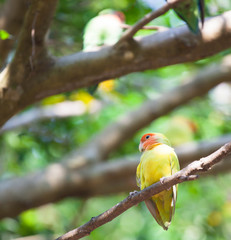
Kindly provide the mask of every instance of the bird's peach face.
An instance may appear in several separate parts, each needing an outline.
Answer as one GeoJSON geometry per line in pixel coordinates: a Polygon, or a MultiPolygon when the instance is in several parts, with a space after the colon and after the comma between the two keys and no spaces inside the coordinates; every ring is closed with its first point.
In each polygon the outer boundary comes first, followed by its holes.
{"type": "Polygon", "coordinates": [[[147,150],[153,146],[153,145],[158,143],[156,137],[155,139],[155,134],[151,133],[150,133],[143,135],[143,136],[140,141],[139,148],[140,152],[144,152],[142,151],[147,150]]]}
{"type": "Polygon", "coordinates": [[[163,135],[159,133],[148,133],[144,135],[143,135],[140,141],[139,148],[140,152],[142,152],[146,150],[149,150],[158,145],[163,144],[170,145],[170,144],[167,138],[163,135]]]}

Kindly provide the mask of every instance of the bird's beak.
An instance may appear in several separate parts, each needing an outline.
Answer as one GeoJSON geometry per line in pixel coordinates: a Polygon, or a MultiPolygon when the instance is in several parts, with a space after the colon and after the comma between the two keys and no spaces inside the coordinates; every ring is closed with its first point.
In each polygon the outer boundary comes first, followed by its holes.
{"type": "Polygon", "coordinates": [[[139,151],[142,152],[143,152],[144,148],[143,150],[143,144],[144,143],[140,142],[139,147],[139,151]]]}

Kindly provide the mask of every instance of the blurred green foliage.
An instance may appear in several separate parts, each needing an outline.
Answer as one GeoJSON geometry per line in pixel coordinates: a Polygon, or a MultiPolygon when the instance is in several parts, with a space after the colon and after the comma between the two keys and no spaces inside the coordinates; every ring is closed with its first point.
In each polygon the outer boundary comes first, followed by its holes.
{"type": "Polygon", "coordinates": [[[9,38],[10,38],[10,34],[4,30],[1,29],[0,32],[0,39],[5,40],[9,38]]]}
{"type": "MultiPolygon", "coordinates": [[[[216,62],[231,51],[225,51],[213,57],[196,62],[167,67],[153,71],[149,70],[142,73],[134,73],[116,80],[112,85],[105,85],[98,89],[94,97],[87,95],[86,91],[82,90],[66,93],[43,100],[40,105],[54,104],[66,100],[76,100],[81,101],[88,107],[91,102],[95,101],[101,104],[101,109],[95,113],[87,112],[81,116],[64,119],[53,119],[36,123],[26,127],[4,133],[0,137],[0,148],[1,156],[0,169],[1,179],[6,179],[16,175],[21,177],[29,172],[44,168],[50,163],[58,161],[66,154],[82,145],[101,130],[107,124],[116,120],[119,116],[140,105],[146,100],[155,98],[174,87],[186,81],[191,74],[195,74],[201,68],[212,62],[216,62]]],[[[128,240],[133,239],[144,240],[148,239],[175,240],[179,239],[196,240],[222,240],[231,239],[231,192],[230,185],[231,177],[228,175],[204,178],[195,182],[180,184],[175,217],[169,231],[165,232],[155,222],[143,203],[127,211],[116,219],[92,232],[90,236],[84,239],[119,239],[128,240]]],[[[54,234],[59,235],[87,221],[92,217],[101,213],[126,197],[127,193],[114,196],[97,197],[89,199],[67,199],[55,204],[50,204],[24,212],[19,216],[12,219],[8,218],[1,221],[0,226],[0,238],[6,240],[22,236],[36,235],[41,234],[52,239],[54,234]]],[[[150,10],[142,1],[130,0],[109,1],[85,0],[61,0],[56,13],[49,36],[49,48],[52,53],[58,56],[79,51],[82,47],[83,29],[87,22],[103,9],[110,8],[122,11],[126,16],[126,23],[132,24],[138,20],[150,10]]],[[[146,131],[164,132],[173,125],[172,119],[184,119],[191,124],[191,134],[189,140],[210,139],[231,132],[231,116],[224,113],[216,106],[214,97],[210,93],[205,98],[198,98],[155,121],[151,124],[137,133],[134,138],[127,142],[116,152],[112,153],[111,157],[119,157],[129,154],[138,152],[138,145],[141,135],[146,131]]],[[[206,10],[207,16],[215,15],[231,8],[230,0],[222,1],[211,0],[206,2],[206,10]]],[[[170,12],[152,22],[152,24],[173,27],[183,23],[172,12],[170,12]]],[[[141,30],[137,35],[146,35],[154,32],[141,30]]],[[[174,142],[175,129],[168,137],[174,142]]],[[[25,110],[29,111],[33,106],[25,110]]]]}

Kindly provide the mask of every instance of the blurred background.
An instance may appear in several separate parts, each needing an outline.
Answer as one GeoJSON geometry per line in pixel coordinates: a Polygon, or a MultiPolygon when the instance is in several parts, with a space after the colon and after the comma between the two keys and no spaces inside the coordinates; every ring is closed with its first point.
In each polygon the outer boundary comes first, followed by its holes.
{"type": "MultiPolygon", "coordinates": [[[[106,124],[113,122],[120,116],[137,107],[149,99],[153,99],[165,92],[184,83],[190,76],[195,74],[208,64],[219,62],[226,55],[230,54],[230,49],[210,58],[191,63],[176,65],[148,71],[130,74],[117,79],[110,79],[91,89],[75,90],[44,99],[23,111],[14,122],[7,123],[0,132],[0,176],[3,181],[15,176],[24,176],[28,173],[42,169],[52,163],[59,161],[67,154],[81,146],[104,128],[106,124]]],[[[139,240],[153,239],[170,240],[226,240],[231,239],[231,173],[220,173],[201,178],[197,181],[184,183],[180,185],[174,220],[166,233],[154,220],[143,203],[130,209],[109,223],[97,229],[84,239],[139,240]]],[[[116,26],[116,21],[120,24],[132,25],[150,11],[163,5],[165,1],[133,0],[100,0],[60,0],[51,28],[47,36],[47,42],[50,53],[56,56],[71,54],[78,51],[88,51],[97,49],[101,45],[113,44],[118,40],[122,33],[121,25],[116,26]],[[104,22],[109,23],[115,28],[101,36],[97,26],[104,27],[104,22]],[[101,16],[97,23],[92,22],[96,16],[101,16]],[[115,18],[111,17],[115,10],[119,12],[115,18]]],[[[174,147],[200,140],[209,140],[231,133],[231,83],[222,83],[212,90],[205,96],[194,100],[159,118],[144,129],[138,131],[132,139],[110,155],[110,158],[122,158],[127,155],[138,153],[138,144],[143,133],[151,131],[164,133],[170,140],[174,147]]],[[[33,240],[52,239],[86,222],[92,217],[101,213],[125,198],[129,192],[87,198],[70,198],[26,211],[16,217],[3,219],[0,223],[0,239],[4,240],[13,239],[29,239],[33,240]]],[[[231,0],[206,0],[206,17],[218,15],[231,9],[231,0]]],[[[170,28],[185,24],[172,11],[148,24],[170,28]]],[[[154,30],[140,30],[137,35],[142,36],[154,33],[154,30]]],[[[1,8],[5,1],[1,1],[1,8]]]]}

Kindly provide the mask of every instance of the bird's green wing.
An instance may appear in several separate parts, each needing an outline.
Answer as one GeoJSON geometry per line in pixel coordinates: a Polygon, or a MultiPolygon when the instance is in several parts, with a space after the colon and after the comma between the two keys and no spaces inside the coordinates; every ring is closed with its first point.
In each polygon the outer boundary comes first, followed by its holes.
{"type": "Polygon", "coordinates": [[[140,168],[141,164],[139,163],[138,167],[137,165],[136,176],[136,182],[138,187],[142,186],[141,185],[140,180],[140,168]]]}
{"type": "MultiPolygon", "coordinates": [[[[180,169],[179,162],[177,157],[174,151],[170,156],[170,160],[172,175],[179,171],[180,169]]],[[[176,185],[175,184],[172,188],[172,202],[171,204],[172,208],[171,219],[174,215],[175,211],[175,207],[177,198],[177,194],[178,186],[176,185]]]]}
{"type": "Polygon", "coordinates": [[[177,5],[178,6],[174,8],[174,10],[179,17],[184,21],[185,21],[191,31],[196,34],[199,32],[199,17],[201,20],[203,25],[204,19],[204,0],[187,0],[183,2],[177,5]]]}
{"type": "Polygon", "coordinates": [[[175,153],[176,152],[172,152],[170,155],[170,159],[171,171],[172,175],[179,171],[180,169],[179,162],[177,157],[175,153]]]}

